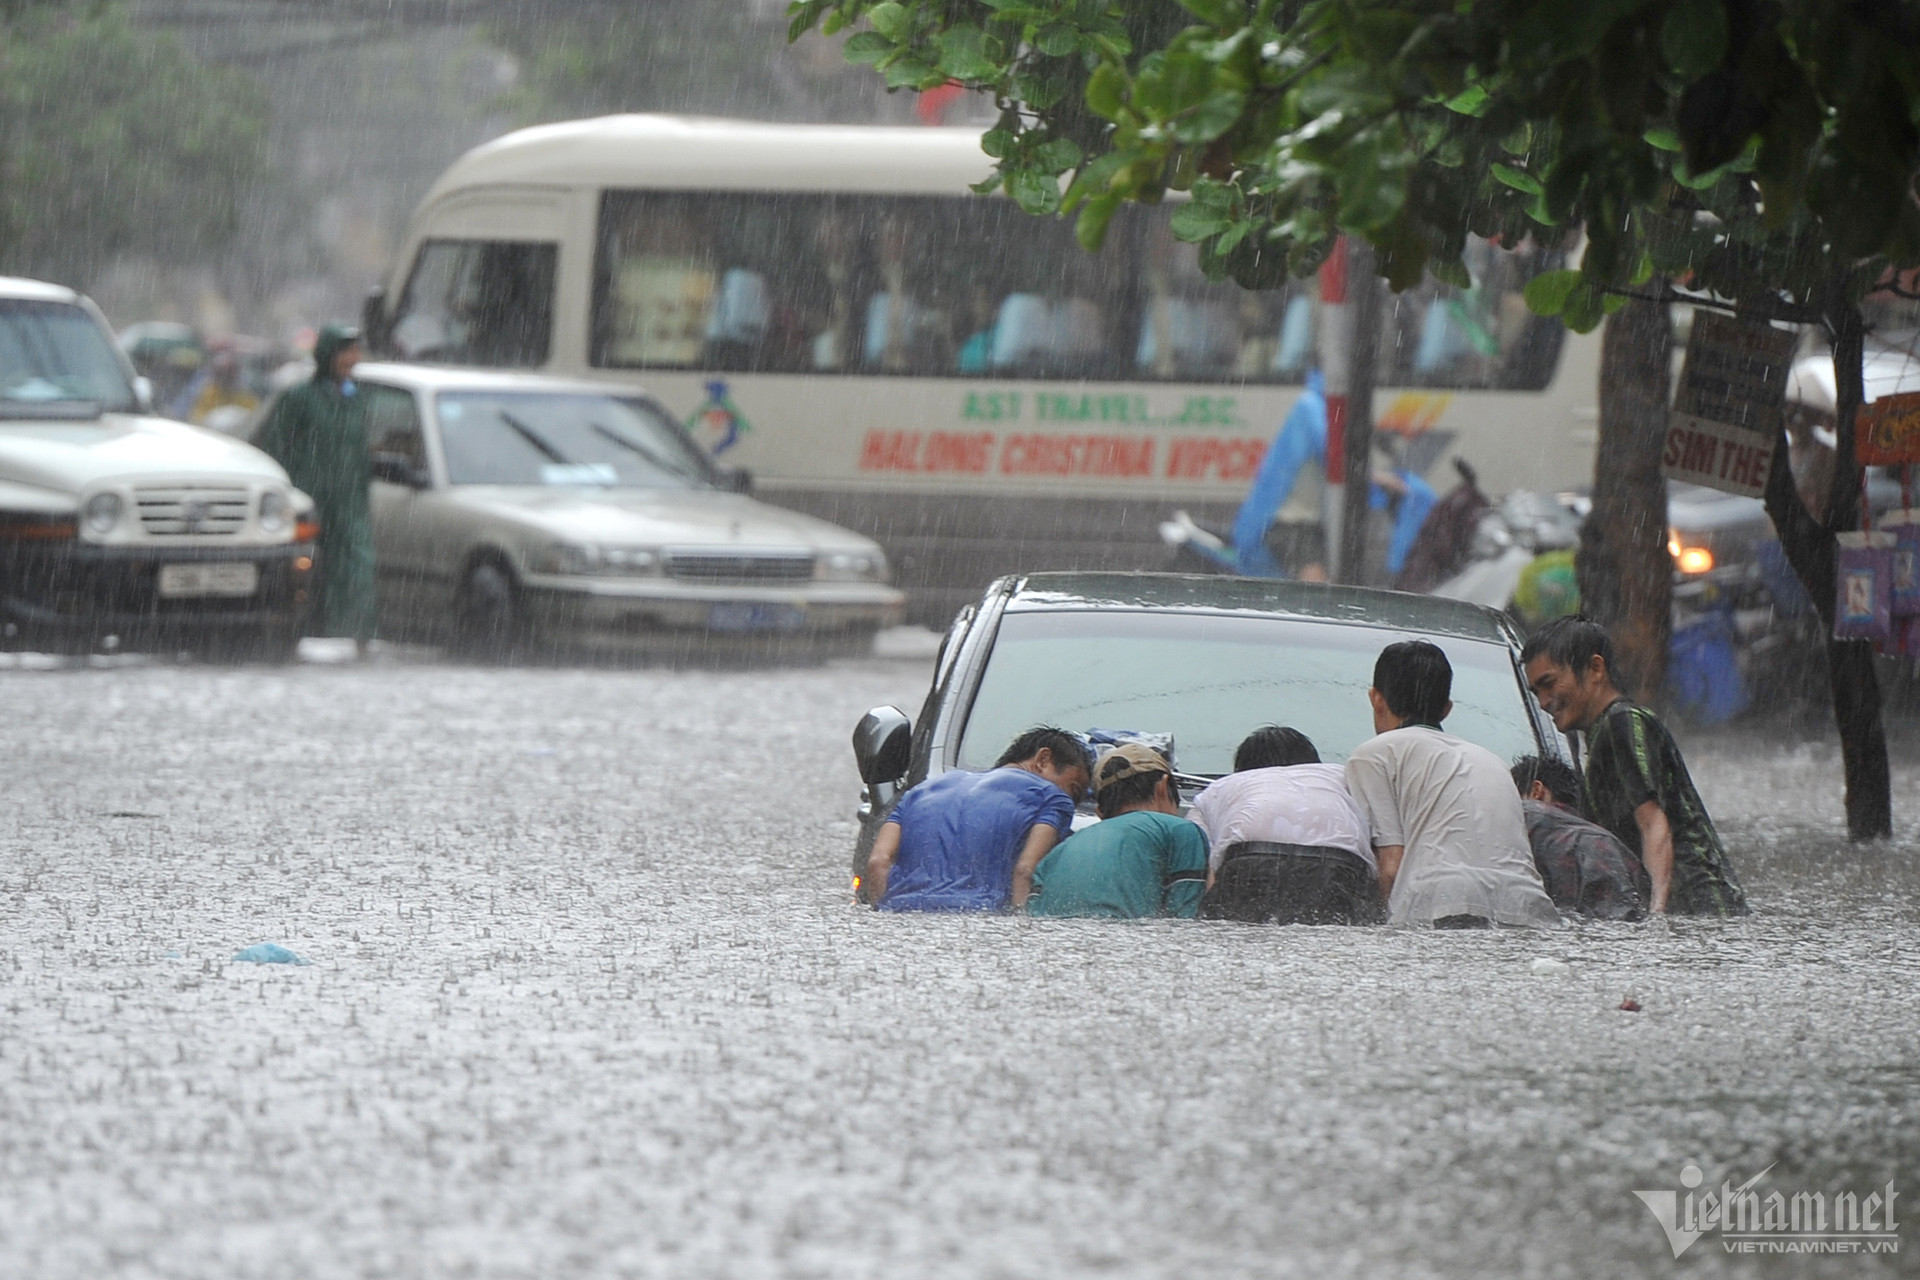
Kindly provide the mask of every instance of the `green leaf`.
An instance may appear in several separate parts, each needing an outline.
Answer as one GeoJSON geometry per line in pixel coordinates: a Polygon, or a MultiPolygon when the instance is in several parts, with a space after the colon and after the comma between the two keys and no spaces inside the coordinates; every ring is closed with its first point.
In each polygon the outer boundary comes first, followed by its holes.
{"type": "Polygon", "coordinates": [[[1005,180],[1008,193],[1025,212],[1036,215],[1051,214],[1058,211],[1061,203],[1061,188],[1055,176],[1024,168],[1008,173],[1005,180]]]}
{"type": "Polygon", "coordinates": [[[876,32],[869,31],[855,34],[846,41],[843,47],[843,56],[850,63],[871,65],[892,52],[896,46],[889,38],[876,32]]]}
{"type": "Polygon", "coordinates": [[[1567,327],[1579,333],[1590,332],[1600,324],[1606,315],[1602,293],[1592,285],[1583,281],[1575,289],[1571,290],[1560,312],[1560,317],[1567,327]]]}
{"type": "Polygon", "coordinates": [[[987,131],[982,137],[981,146],[984,153],[993,158],[1000,159],[1008,155],[1015,145],[1016,137],[1012,131],[1005,128],[995,128],[987,131]]]}
{"type": "Polygon", "coordinates": [[[1247,102],[1247,94],[1236,89],[1223,89],[1215,92],[1183,113],[1172,122],[1170,132],[1176,140],[1186,143],[1198,143],[1210,141],[1225,133],[1234,126],[1247,102]]]}
{"type": "Polygon", "coordinates": [[[902,57],[885,68],[885,78],[889,88],[920,88],[930,83],[937,84],[946,79],[941,72],[916,58],[902,57]]]}
{"type": "Polygon", "coordinates": [[[1243,0],[1177,0],[1181,6],[1202,20],[1218,28],[1235,28],[1243,26],[1249,17],[1243,0]]]}
{"type": "Polygon", "coordinates": [[[1669,66],[1682,77],[1695,78],[1717,69],[1726,57],[1728,42],[1728,22],[1724,0],[1678,0],[1666,15],[1661,34],[1662,52],[1669,66]]]}
{"type": "Polygon", "coordinates": [[[1003,69],[994,56],[995,49],[989,46],[989,39],[979,27],[967,23],[948,29],[940,38],[939,68],[949,76],[957,80],[988,81],[996,79],[1003,69]]]}
{"type": "Polygon", "coordinates": [[[1447,109],[1460,114],[1476,117],[1483,116],[1491,104],[1486,88],[1474,83],[1444,103],[1447,109]]]}
{"type": "Polygon", "coordinates": [[[1043,27],[1036,35],[1033,42],[1036,49],[1050,56],[1066,56],[1079,51],[1081,37],[1077,29],[1067,24],[1055,23],[1043,27]]]}
{"type": "Polygon", "coordinates": [[[874,31],[898,43],[909,39],[911,32],[910,16],[905,6],[892,0],[878,5],[867,12],[867,19],[874,31]]]}
{"type": "Polygon", "coordinates": [[[1503,164],[1494,163],[1490,170],[1492,176],[1502,184],[1530,195],[1540,196],[1545,190],[1540,182],[1525,172],[1503,164]]]}
{"type": "Polygon", "coordinates": [[[1105,193],[1086,202],[1075,223],[1075,236],[1082,248],[1090,252],[1097,251],[1103,243],[1109,223],[1122,202],[1122,197],[1113,193],[1105,193]]]}
{"type": "Polygon", "coordinates": [[[1090,76],[1085,94],[1088,107],[1096,114],[1109,120],[1116,120],[1124,108],[1124,97],[1129,87],[1127,76],[1121,68],[1104,62],[1090,76]]]}
{"type": "Polygon", "coordinates": [[[1561,314],[1571,293],[1581,282],[1581,274],[1576,270],[1560,270],[1540,273],[1527,282],[1523,292],[1524,299],[1530,310],[1539,315],[1552,316],[1561,314]]]}
{"type": "Polygon", "coordinates": [[[1079,146],[1069,139],[1056,138],[1042,144],[1034,151],[1034,159],[1040,168],[1056,174],[1079,167],[1084,155],[1079,146]]]}
{"type": "Polygon", "coordinates": [[[1664,152],[1677,153],[1684,149],[1678,133],[1674,130],[1663,126],[1657,126],[1646,131],[1643,136],[1643,140],[1653,147],[1664,152]]]}
{"type": "Polygon", "coordinates": [[[1234,225],[1235,220],[1230,211],[1207,206],[1191,200],[1177,207],[1170,219],[1170,229],[1175,238],[1185,242],[1197,242],[1222,233],[1234,225]]]}

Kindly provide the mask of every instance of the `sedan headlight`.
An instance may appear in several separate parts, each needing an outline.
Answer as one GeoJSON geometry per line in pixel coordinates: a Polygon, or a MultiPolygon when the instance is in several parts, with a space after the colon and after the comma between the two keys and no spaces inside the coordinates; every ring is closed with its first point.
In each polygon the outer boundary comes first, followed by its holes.
{"type": "Polygon", "coordinates": [[[825,581],[885,581],[887,574],[887,566],[883,555],[878,552],[824,552],[816,559],[816,578],[825,581]]]}
{"type": "Polygon", "coordinates": [[[259,502],[258,519],[259,526],[263,532],[278,533],[288,526],[291,508],[287,495],[282,491],[271,489],[262,494],[259,502]]]}
{"type": "Polygon", "coordinates": [[[528,559],[532,572],[565,576],[654,577],[661,574],[662,558],[657,548],[579,544],[553,544],[534,553],[528,559]]]}
{"type": "Polygon", "coordinates": [[[111,532],[119,522],[123,509],[123,502],[119,495],[111,492],[101,492],[92,496],[85,505],[83,512],[86,525],[91,532],[103,535],[111,532]]]}

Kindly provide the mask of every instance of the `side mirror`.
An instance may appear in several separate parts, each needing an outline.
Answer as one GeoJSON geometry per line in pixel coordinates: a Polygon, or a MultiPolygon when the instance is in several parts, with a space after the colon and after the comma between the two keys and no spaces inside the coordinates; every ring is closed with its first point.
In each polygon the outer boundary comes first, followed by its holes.
{"type": "Polygon", "coordinates": [[[873,785],[896,782],[906,774],[910,760],[912,722],[904,713],[892,705],[871,709],[864,715],[854,731],[852,741],[858,772],[864,784],[873,785]]]}
{"type": "Polygon", "coordinates": [[[428,487],[429,479],[423,470],[415,466],[412,459],[403,454],[380,452],[372,455],[370,459],[370,474],[375,480],[417,489],[428,487]]]}
{"type": "Polygon", "coordinates": [[[739,494],[751,494],[753,490],[753,480],[750,471],[744,468],[720,468],[718,474],[719,485],[726,491],[739,494]]]}
{"type": "Polygon", "coordinates": [[[133,381],[133,386],[137,408],[144,414],[151,414],[155,412],[154,389],[151,379],[144,375],[137,375],[133,381]]]}

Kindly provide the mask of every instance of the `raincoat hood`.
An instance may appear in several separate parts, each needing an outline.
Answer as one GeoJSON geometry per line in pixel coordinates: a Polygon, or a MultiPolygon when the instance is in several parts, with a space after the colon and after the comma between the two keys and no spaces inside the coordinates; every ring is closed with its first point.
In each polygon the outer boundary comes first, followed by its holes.
{"type": "Polygon", "coordinates": [[[312,354],[315,362],[314,382],[333,382],[331,366],[338,353],[359,341],[359,329],[347,325],[329,324],[322,329],[316,339],[312,354]]]}

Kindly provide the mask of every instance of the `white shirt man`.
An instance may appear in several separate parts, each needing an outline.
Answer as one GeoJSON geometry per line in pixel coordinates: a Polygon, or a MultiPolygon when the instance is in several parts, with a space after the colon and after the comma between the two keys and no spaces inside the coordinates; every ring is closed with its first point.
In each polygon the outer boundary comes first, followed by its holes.
{"type": "Polygon", "coordinates": [[[1451,669],[1442,651],[1427,641],[1410,641],[1387,646],[1375,667],[1375,687],[1369,690],[1377,736],[1358,746],[1345,764],[1348,787],[1369,825],[1382,892],[1387,895],[1389,923],[1466,927],[1493,923],[1551,928],[1561,920],[1543,886],[1531,853],[1523,812],[1506,765],[1487,750],[1438,728],[1450,710],[1451,669]]]}
{"type": "Polygon", "coordinates": [[[1253,842],[1346,849],[1363,859],[1371,871],[1378,871],[1365,819],[1348,789],[1342,766],[1316,763],[1253,769],[1228,775],[1210,784],[1192,800],[1189,817],[1207,833],[1210,853],[1209,872],[1217,875],[1226,849],[1238,843],[1253,842]]]}

